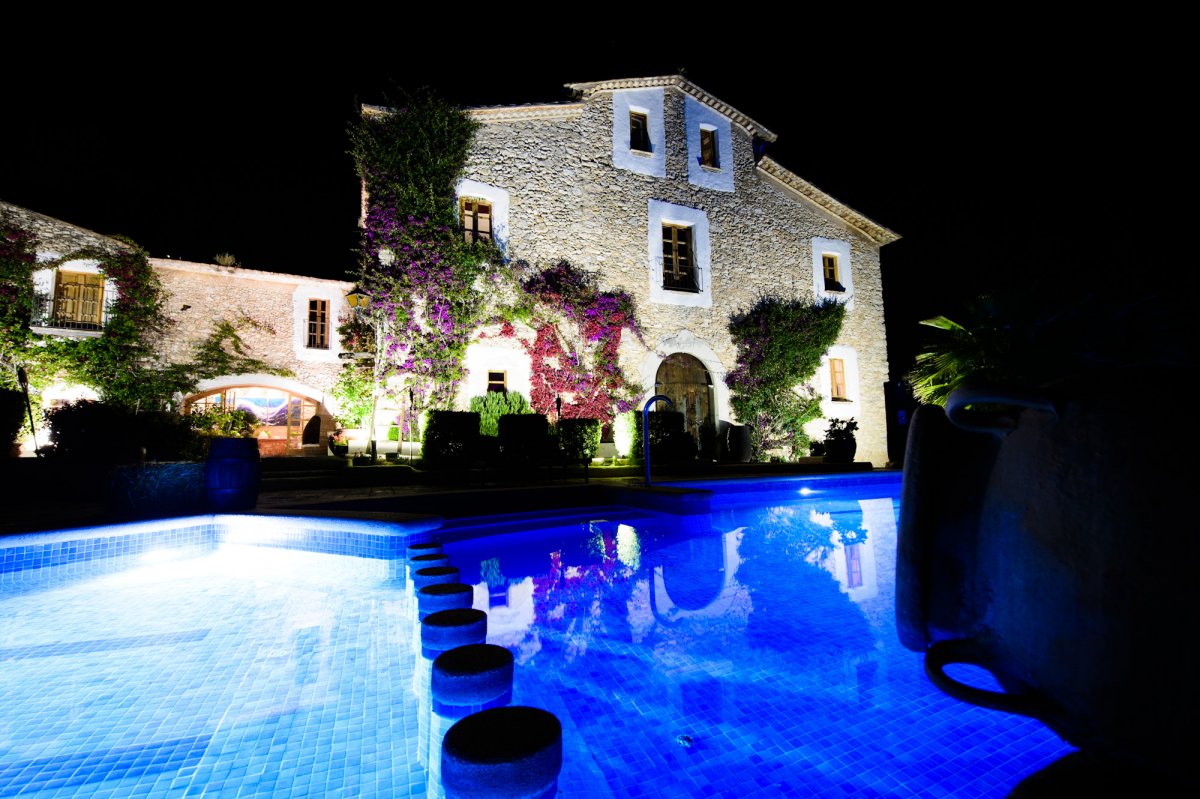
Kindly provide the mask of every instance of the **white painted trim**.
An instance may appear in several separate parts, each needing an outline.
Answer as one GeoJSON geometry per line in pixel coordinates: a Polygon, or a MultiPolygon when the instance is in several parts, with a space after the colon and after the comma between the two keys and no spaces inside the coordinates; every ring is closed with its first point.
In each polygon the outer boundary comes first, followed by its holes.
{"type": "Polygon", "coordinates": [[[834,298],[846,305],[847,310],[854,310],[853,298],[854,294],[850,243],[846,241],[815,237],[812,240],[813,283],[815,296],[819,299],[834,298]],[[827,292],[824,287],[823,255],[830,254],[837,256],[840,281],[845,288],[844,292],[827,292]]]}
{"type": "Polygon", "coordinates": [[[664,112],[664,88],[651,88],[614,91],[612,96],[613,110],[612,143],[613,165],[618,168],[655,177],[666,177],[666,158],[664,112]],[[631,110],[647,114],[651,150],[649,154],[631,150],[629,117],[631,110]]]}
{"type": "Polygon", "coordinates": [[[493,241],[502,251],[507,252],[509,237],[509,224],[510,196],[508,191],[502,188],[471,179],[461,179],[458,184],[456,190],[456,202],[464,197],[481,199],[490,202],[492,207],[492,225],[493,241]]]}
{"type": "Polygon", "coordinates": [[[821,357],[821,364],[815,377],[815,388],[821,400],[821,409],[825,418],[815,420],[806,425],[805,430],[815,440],[823,440],[830,418],[845,419],[854,418],[861,423],[863,419],[862,412],[862,395],[857,355],[854,348],[843,345],[834,345],[821,357]],[[831,358],[843,359],[848,401],[833,401],[829,362],[831,358]]]}
{"type": "Polygon", "coordinates": [[[689,330],[681,329],[676,334],[662,338],[643,359],[639,367],[639,378],[644,391],[636,408],[640,410],[645,401],[654,394],[658,370],[666,357],[678,353],[685,353],[698,359],[708,371],[713,383],[714,414],[717,421],[734,421],[729,402],[729,391],[725,381],[727,371],[713,347],[704,340],[697,337],[689,330]]]}
{"type": "Polygon", "coordinates": [[[728,192],[734,191],[732,128],[730,120],[715,110],[689,95],[685,97],[685,122],[688,158],[688,183],[709,189],[728,192]],[[718,168],[705,167],[700,164],[701,155],[700,132],[703,127],[714,130],[717,138],[718,168]]]}
{"type": "Polygon", "coordinates": [[[460,386],[458,406],[466,410],[471,398],[485,394],[487,390],[487,372],[494,371],[506,371],[506,387],[509,392],[519,392],[529,399],[531,391],[531,371],[529,355],[512,339],[495,339],[471,344],[467,347],[464,363],[468,374],[460,386]]]}
{"type": "Polygon", "coordinates": [[[711,249],[708,218],[706,212],[702,210],[651,199],[648,203],[647,252],[647,272],[649,284],[650,301],[654,303],[689,307],[708,308],[712,307],[711,286],[711,249]],[[662,227],[664,223],[691,226],[697,283],[700,289],[697,293],[667,290],[663,286],[662,227]]]}
{"type": "Polygon", "coordinates": [[[340,284],[320,283],[305,283],[296,287],[293,293],[293,353],[297,360],[304,362],[323,363],[338,363],[341,350],[340,338],[337,333],[338,319],[349,310],[340,284]],[[323,299],[328,302],[329,314],[329,349],[311,349],[307,347],[308,317],[308,302],[313,299],[323,299]]]}
{"type": "Polygon", "coordinates": [[[287,391],[317,401],[326,407],[335,417],[341,410],[331,395],[316,387],[291,378],[261,373],[245,373],[247,374],[227,375],[199,381],[194,391],[179,399],[184,400],[188,398],[220,389],[248,386],[257,386],[287,391]]]}

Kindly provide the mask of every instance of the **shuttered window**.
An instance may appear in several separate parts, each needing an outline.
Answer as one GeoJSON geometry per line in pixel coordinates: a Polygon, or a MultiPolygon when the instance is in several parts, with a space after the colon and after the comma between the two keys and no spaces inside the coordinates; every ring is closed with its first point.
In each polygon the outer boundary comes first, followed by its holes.
{"type": "Polygon", "coordinates": [[[662,229],[663,273],[663,288],[670,290],[695,292],[699,290],[696,279],[693,250],[692,229],[686,226],[663,224],[662,229]]]}
{"type": "Polygon", "coordinates": [[[464,238],[466,242],[487,241],[492,241],[492,206],[490,202],[473,198],[461,198],[460,203],[460,217],[464,238]]]}
{"type": "Polygon", "coordinates": [[[701,151],[700,158],[701,165],[706,167],[719,168],[719,160],[717,142],[717,131],[701,127],[700,132],[700,147],[701,151]]]}
{"type": "Polygon", "coordinates": [[[328,301],[323,299],[310,299],[308,306],[308,322],[306,347],[310,349],[329,349],[328,301]]]}

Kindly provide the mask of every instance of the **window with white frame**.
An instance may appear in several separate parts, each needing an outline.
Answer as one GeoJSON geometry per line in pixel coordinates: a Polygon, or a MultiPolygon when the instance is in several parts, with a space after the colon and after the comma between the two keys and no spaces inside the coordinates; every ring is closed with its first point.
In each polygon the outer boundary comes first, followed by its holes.
{"type": "Polygon", "coordinates": [[[814,237],[812,241],[812,267],[814,294],[818,299],[833,298],[846,303],[848,309],[853,309],[853,277],[851,265],[851,247],[848,241],[814,237]]]}
{"type": "Polygon", "coordinates": [[[618,168],[655,177],[666,177],[664,111],[664,90],[661,86],[651,88],[618,90],[612,93],[612,149],[613,165],[618,168]]]}
{"type": "Polygon", "coordinates": [[[648,276],[651,302],[694,307],[711,307],[711,248],[707,214],[703,210],[650,199],[648,206],[647,254],[648,276]]]}
{"type": "Polygon", "coordinates": [[[58,267],[36,270],[33,274],[33,307],[30,322],[32,327],[69,336],[98,336],[107,322],[110,309],[117,296],[115,284],[99,271],[99,262],[91,259],[68,261],[58,267]]]}
{"type": "Polygon", "coordinates": [[[685,96],[685,127],[688,156],[688,179],[691,184],[713,190],[730,192],[734,190],[732,125],[730,119],[714,109],[690,96],[685,96]]]}
{"type": "Polygon", "coordinates": [[[834,345],[822,358],[822,367],[818,375],[819,391],[825,401],[838,404],[836,409],[829,411],[828,415],[839,417],[854,415],[854,406],[847,407],[844,403],[856,403],[859,397],[859,379],[856,350],[844,345],[834,345]]]}
{"type": "Polygon", "coordinates": [[[307,349],[329,349],[329,301],[325,299],[309,299],[308,318],[307,349]]]}
{"type": "Polygon", "coordinates": [[[459,202],[460,222],[464,237],[468,242],[481,240],[490,241],[503,251],[507,246],[509,235],[509,218],[510,196],[508,190],[472,179],[463,179],[457,184],[456,193],[459,202]]]}

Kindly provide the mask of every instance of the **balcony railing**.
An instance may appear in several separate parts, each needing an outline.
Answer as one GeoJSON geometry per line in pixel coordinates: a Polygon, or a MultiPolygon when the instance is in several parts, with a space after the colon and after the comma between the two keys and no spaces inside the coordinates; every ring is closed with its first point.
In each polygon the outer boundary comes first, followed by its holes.
{"type": "Polygon", "coordinates": [[[101,331],[108,322],[108,313],[103,301],[102,287],[86,285],[60,285],[59,290],[54,297],[44,294],[35,294],[31,322],[32,327],[38,327],[86,331],[101,331]]]}

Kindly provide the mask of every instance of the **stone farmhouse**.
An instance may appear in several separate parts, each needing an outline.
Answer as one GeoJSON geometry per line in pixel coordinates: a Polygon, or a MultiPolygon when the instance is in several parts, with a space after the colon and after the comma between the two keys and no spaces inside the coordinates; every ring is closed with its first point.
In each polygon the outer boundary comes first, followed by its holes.
{"type": "MultiPolygon", "coordinates": [[[[473,109],[472,116],[483,123],[458,191],[462,224],[468,235],[490,236],[516,257],[547,264],[564,259],[597,276],[602,289],[622,289],[635,299],[647,346],[627,336],[620,355],[627,374],[638,377],[646,396],[665,394],[685,413],[690,432],[706,421],[720,426],[734,420],[724,379],[737,355],[727,329],[731,315],[769,294],[811,301],[832,296],[846,303],[848,312],[840,339],[829,351],[815,380],[826,417],[858,419],[858,459],[881,465],[887,461],[884,385],[888,377],[879,249],[899,237],[816,188],[763,154],[776,134],[679,75],[571,84],[575,102],[473,109]]],[[[529,364],[519,347],[507,349],[495,338],[472,345],[466,359],[471,372],[463,395],[470,397],[497,385],[529,393],[529,364]]],[[[818,420],[809,432],[820,439],[826,423],[818,420]]]]}
{"type": "MultiPolygon", "coordinates": [[[[625,373],[640,381],[645,397],[665,393],[683,412],[693,435],[705,421],[719,428],[734,422],[724,378],[736,360],[727,326],[731,315],[769,294],[805,300],[833,297],[846,303],[848,313],[840,338],[827,354],[815,380],[826,417],[858,419],[858,459],[881,465],[887,460],[884,388],[888,375],[879,249],[899,236],[830,197],[764,154],[775,133],[680,76],[570,84],[573,102],[470,109],[482,125],[457,193],[464,235],[491,238],[511,255],[539,265],[565,260],[597,277],[601,288],[625,290],[636,301],[645,343],[626,336],[620,354],[625,373]]],[[[321,453],[339,408],[329,392],[342,363],[336,328],[353,283],[166,259],[149,259],[168,293],[167,314],[174,323],[160,353],[165,362],[183,361],[216,320],[245,323],[241,334],[252,355],[293,375],[233,374],[206,380],[193,395],[179,398],[181,408],[218,401],[253,408],[266,423],[264,454],[321,453]]],[[[114,290],[91,260],[63,262],[35,272],[35,332],[67,336],[100,336],[114,290]]],[[[469,346],[460,406],[488,390],[530,391],[530,359],[513,340],[491,337],[469,346]]],[[[0,212],[38,234],[41,261],[52,263],[80,247],[120,247],[110,238],[1,202],[0,212]]],[[[60,385],[47,391],[48,404],[88,396],[81,387],[60,385]]],[[[385,442],[393,414],[379,415],[376,438],[385,442]]],[[[817,421],[810,433],[820,438],[825,422],[817,421]]]]}

